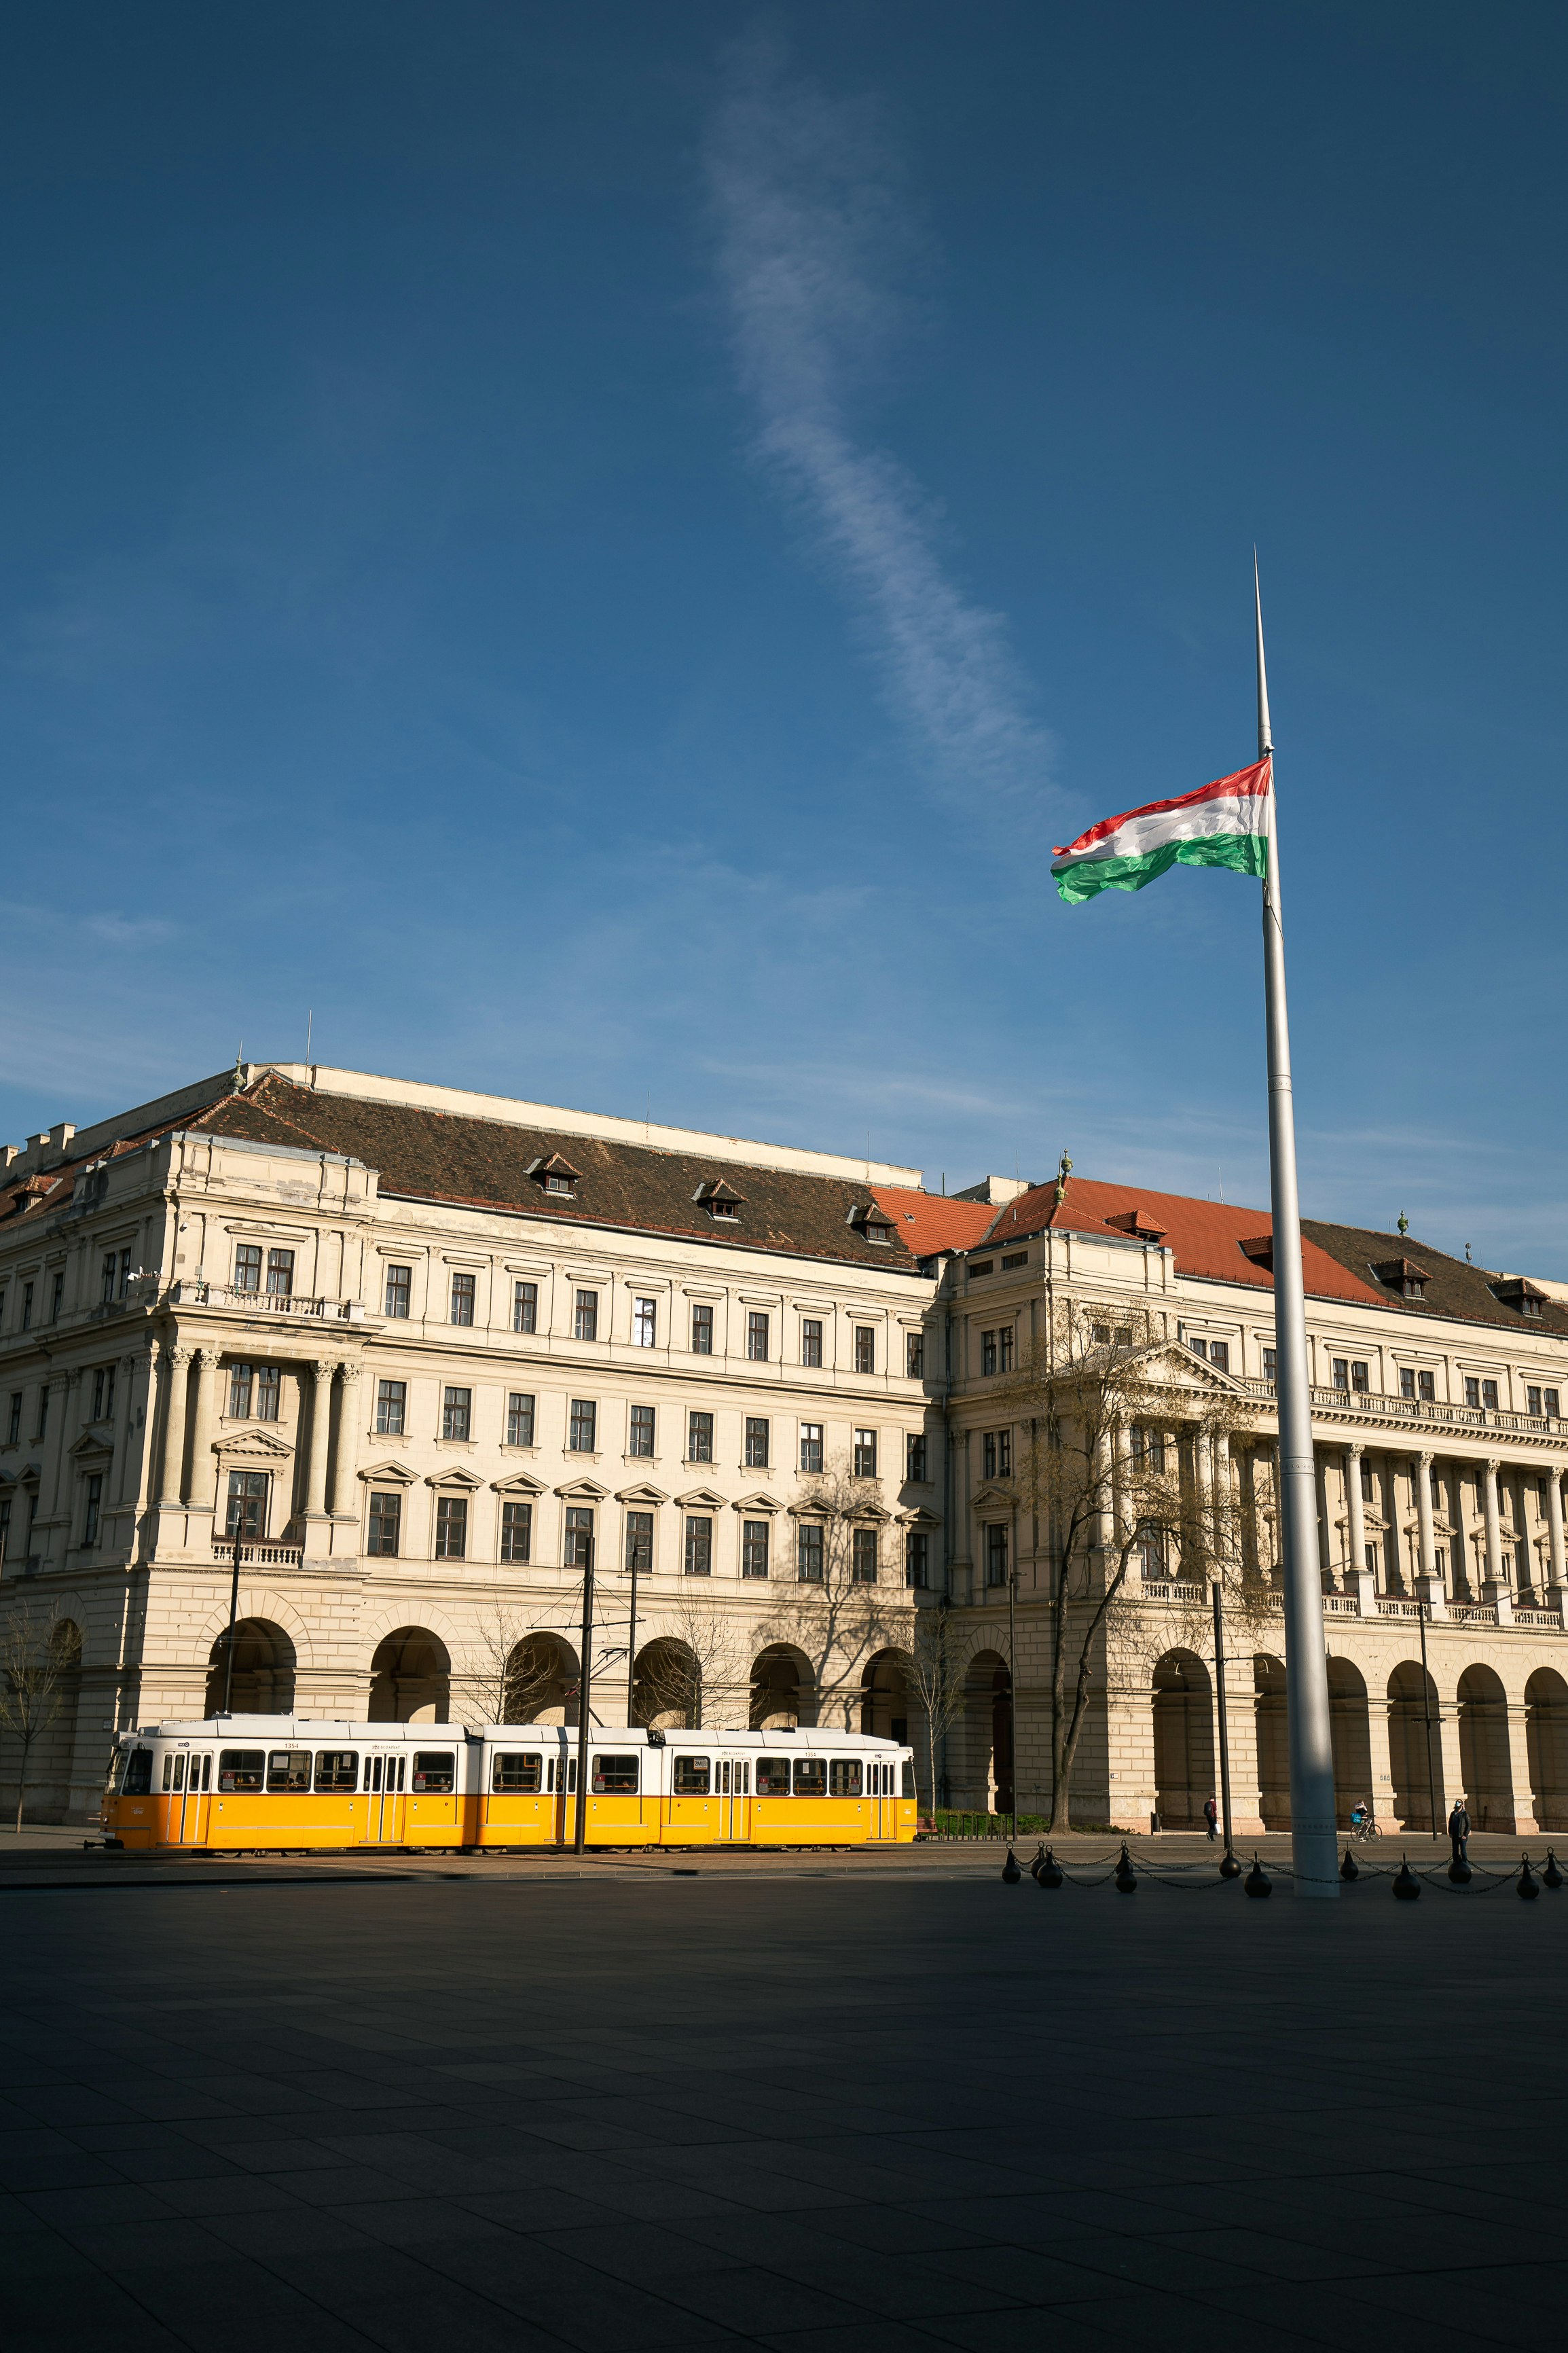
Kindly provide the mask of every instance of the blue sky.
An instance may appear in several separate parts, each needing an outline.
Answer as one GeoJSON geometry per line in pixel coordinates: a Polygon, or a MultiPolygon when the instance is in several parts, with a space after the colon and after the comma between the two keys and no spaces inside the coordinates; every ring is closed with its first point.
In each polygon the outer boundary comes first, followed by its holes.
{"type": "Polygon", "coordinates": [[[58,3],[12,22],[5,90],[0,738],[8,786],[0,896],[9,987],[0,1040],[0,1136],[100,1115],[246,1055],[320,1060],[638,1115],[908,1160],[936,1182],[1054,1168],[1267,1200],[1257,891],[1229,874],[1179,871],[1140,896],[1060,906],[1047,854],[1091,819],[1201,784],[1252,757],[1250,549],[1261,549],[1279,754],[1304,1190],[1310,1211],[1414,1230],[1490,1264],[1564,1276],[1562,227],[1568,26],[1560,10],[830,0],[752,13],[728,1],[234,6],[58,3]]]}

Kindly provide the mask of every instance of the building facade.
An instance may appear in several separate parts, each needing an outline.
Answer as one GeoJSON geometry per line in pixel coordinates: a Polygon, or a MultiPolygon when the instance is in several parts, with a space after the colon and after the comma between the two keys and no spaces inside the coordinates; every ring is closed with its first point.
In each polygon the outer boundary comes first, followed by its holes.
{"type": "MultiPolygon", "coordinates": [[[[47,1654],[28,1775],[36,1814],[89,1817],[118,1729],[229,1704],[377,1720],[560,1718],[575,1712],[584,1562],[596,1573],[593,1709],[601,1721],[847,1722],[920,1741],[918,1613],[941,1610],[963,1687],[939,1745],[936,1796],[962,1807],[1049,1803],[1050,1546],[1019,1480],[1018,1368],[1059,1300],[1145,1331],[1173,1356],[1172,1442],[1194,1379],[1227,1399],[1230,1434],[1202,1475],[1258,1503],[1260,1591],[1229,1649],[1226,1685],[1237,1820],[1250,1829],[1287,1823],[1282,1621],[1271,1613],[1272,1279],[1267,1215],[1069,1176],[1042,1187],[990,1180],[954,1200],[924,1193],[918,1172],[318,1068],[246,1066],[79,1134],[65,1124],[0,1157],[0,1610],[12,1662],[47,1654]]],[[[1463,1788],[1486,1827],[1568,1828],[1568,1586],[1563,1534],[1568,1307],[1552,1287],[1468,1266],[1402,1236],[1309,1223],[1305,1246],[1329,1661],[1342,1810],[1369,1796],[1381,1820],[1417,1828],[1463,1788]]],[[[1140,1830],[1189,1823],[1217,1782],[1213,1639],[1179,1560],[1146,1558],[1131,1571],[1121,1608],[1138,1636],[1103,1648],[1072,1785],[1076,1818],[1140,1830]]],[[[19,1771],[15,1731],[0,1746],[0,1788],[19,1771]]]]}

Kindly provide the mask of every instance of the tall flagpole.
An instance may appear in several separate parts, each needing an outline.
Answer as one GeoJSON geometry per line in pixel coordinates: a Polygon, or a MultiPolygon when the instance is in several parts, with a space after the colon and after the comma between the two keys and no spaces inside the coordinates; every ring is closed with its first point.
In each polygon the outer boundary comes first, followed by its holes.
{"type": "MultiPolygon", "coordinates": [[[[1302,1896],[1338,1897],[1339,1888],[1333,1772],[1321,1589],[1282,922],[1277,796],[1271,788],[1268,866],[1263,895],[1263,916],[1279,1439],[1279,1480],[1284,1574],[1292,1841],[1296,1892],[1302,1896]]],[[[1259,581],[1255,556],[1258,759],[1273,753],[1268,695],[1259,581]]]]}

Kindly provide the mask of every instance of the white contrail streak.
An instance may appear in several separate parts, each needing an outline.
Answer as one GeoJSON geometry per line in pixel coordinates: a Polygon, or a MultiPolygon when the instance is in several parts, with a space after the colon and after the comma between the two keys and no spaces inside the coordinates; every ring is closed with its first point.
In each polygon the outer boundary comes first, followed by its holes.
{"type": "Polygon", "coordinates": [[[784,79],[772,46],[757,41],[738,51],[708,147],[708,169],[718,227],[718,269],[731,304],[741,382],[759,411],[758,455],[782,477],[871,626],[889,704],[945,783],[1006,790],[1043,782],[1049,740],[1028,716],[1000,616],[970,603],[947,575],[934,544],[931,504],[895,459],[858,444],[845,418],[848,394],[875,369],[903,308],[892,288],[912,244],[895,166],[873,110],[784,79]]]}

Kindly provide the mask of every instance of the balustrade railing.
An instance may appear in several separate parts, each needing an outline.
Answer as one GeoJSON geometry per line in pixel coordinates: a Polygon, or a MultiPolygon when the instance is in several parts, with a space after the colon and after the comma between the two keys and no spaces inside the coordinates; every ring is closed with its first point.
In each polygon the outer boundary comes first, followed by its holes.
{"type": "MultiPolygon", "coordinates": [[[[1341,1414],[1348,1408],[1383,1419],[1479,1430],[1503,1430],[1559,1439],[1568,1438],[1568,1419],[1542,1416],[1535,1417],[1505,1409],[1391,1396],[1385,1392],[1313,1386],[1310,1393],[1312,1408],[1341,1414]]],[[[1247,1377],[1238,1384],[1247,1394],[1269,1401],[1277,1396],[1275,1381],[1247,1377]]]]}
{"type": "Polygon", "coordinates": [[[301,1293],[244,1290],[229,1284],[183,1280],[171,1287],[168,1296],[173,1304],[218,1307],[245,1313],[274,1315],[298,1321],[363,1321],[365,1311],[358,1302],[301,1293]]]}

